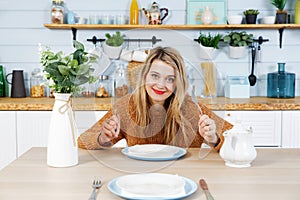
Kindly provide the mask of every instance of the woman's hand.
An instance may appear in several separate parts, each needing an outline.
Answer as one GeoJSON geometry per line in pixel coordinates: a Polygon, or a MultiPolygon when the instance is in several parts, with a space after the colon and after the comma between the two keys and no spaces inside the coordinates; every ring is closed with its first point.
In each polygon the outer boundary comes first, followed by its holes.
{"type": "Polygon", "coordinates": [[[198,123],[199,127],[199,132],[202,137],[209,143],[211,144],[215,144],[218,140],[218,137],[216,133],[216,126],[214,120],[210,119],[207,115],[200,115],[200,118],[198,123]]]}
{"type": "Polygon", "coordinates": [[[120,130],[120,121],[119,116],[113,115],[113,116],[106,120],[102,123],[102,126],[100,130],[101,132],[99,138],[98,137],[100,145],[102,145],[109,142],[113,139],[117,137],[118,137],[120,130]]]}

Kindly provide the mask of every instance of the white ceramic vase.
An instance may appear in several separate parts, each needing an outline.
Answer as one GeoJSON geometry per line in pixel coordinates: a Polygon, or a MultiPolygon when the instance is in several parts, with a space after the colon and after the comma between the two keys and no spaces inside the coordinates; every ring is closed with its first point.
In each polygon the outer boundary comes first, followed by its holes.
{"type": "Polygon", "coordinates": [[[75,124],[72,110],[70,102],[70,98],[71,94],[54,93],[55,99],[54,107],[53,107],[48,138],[47,155],[47,162],[48,166],[55,167],[68,167],[73,166],[78,164],[78,158],[77,135],[77,129],[75,128],[75,124]]]}
{"type": "Polygon", "coordinates": [[[246,46],[241,46],[237,47],[229,46],[229,56],[232,58],[238,59],[239,58],[243,58],[246,54],[246,46]]]}
{"type": "Polygon", "coordinates": [[[104,42],[103,47],[104,53],[111,59],[119,59],[123,46],[122,45],[120,46],[114,47],[116,46],[110,46],[105,43],[104,42]]]}
{"type": "Polygon", "coordinates": [[[204,46],[200,43],[200,58],[208,60],[212,60],[214,58],[216,49],[212,47],[208,47],[204,46]]]}

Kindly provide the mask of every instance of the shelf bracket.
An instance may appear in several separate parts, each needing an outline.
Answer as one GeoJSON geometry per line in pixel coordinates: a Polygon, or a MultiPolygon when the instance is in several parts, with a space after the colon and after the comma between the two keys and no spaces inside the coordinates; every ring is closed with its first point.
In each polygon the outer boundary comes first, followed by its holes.
{"type": "Polygon", "coordinates": [[[77,30],[76,28],[72,27],[71,31],[72,30],[73,39],[72,43],[73,42],[73,47],[75,47],[75,45],[73,41],[75,41],[76,40],[77,30]]]}
{"type": "Polygon", "coordinates": [[[284,28],[280,28],[279,31],[279,47],[282,48],[282,39],[284,28]]]}

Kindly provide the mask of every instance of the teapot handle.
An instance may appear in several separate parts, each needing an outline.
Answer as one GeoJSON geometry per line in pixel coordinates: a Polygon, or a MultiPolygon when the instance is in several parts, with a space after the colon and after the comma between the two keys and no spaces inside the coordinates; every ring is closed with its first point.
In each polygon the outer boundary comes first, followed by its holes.
{"type": "Polygon", "coordinates": [[[162,18],[161,19],[161,23],[165,18],[166,16],[167,18],[168,13],[168,9],[166,8],[162,8],[161,7],[160,12],[165,11],[165,12],[162,18]]]}

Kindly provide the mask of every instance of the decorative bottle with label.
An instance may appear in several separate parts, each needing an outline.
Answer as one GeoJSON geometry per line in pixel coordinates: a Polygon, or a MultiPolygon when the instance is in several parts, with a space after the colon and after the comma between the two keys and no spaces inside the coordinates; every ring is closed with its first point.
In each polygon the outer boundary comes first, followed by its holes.
{"type": "Polygon", "coordinates": [[[130,12],[130,24],[133,25],[138,25],[139,23],[139,9],[137,0],[133,0],[131,1],[130,12]]]}
{"type": "Polygon", "coordinates": [[[64,4],[63,0],[54,0],[52,1],[51,16],[51,22],[55,24],[63,24],[64,22],[64,4]]]}

